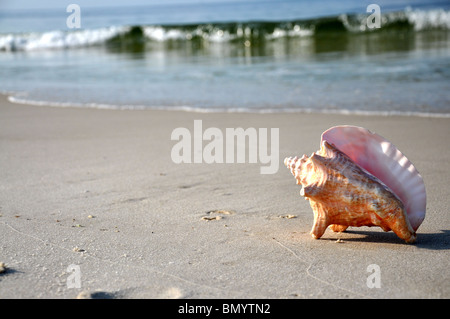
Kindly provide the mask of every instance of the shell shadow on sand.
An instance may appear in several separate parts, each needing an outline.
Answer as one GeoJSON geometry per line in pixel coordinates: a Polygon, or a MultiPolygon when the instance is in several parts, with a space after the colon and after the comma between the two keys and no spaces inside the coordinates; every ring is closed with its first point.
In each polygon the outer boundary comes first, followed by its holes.
{"type": "MultiPolygon", "coordinates": [[[[369,231],[354,229],[347,229],[345,232],[341,233],[337,236],[343,242],[353,242],[376,243],[411,245],[406,243],[399,238],[392,232],[369,231]]],[[[433,250],[450,250],[450,230],[440,230],[440,232],[432,233],[418,233],[416,242],[412,244],[418,248],[433,250]]],[[[320,240],[329,240],[336,241],[336,237],[337,233],[333,233],[333,236],[320,238],[320,240]]]]}

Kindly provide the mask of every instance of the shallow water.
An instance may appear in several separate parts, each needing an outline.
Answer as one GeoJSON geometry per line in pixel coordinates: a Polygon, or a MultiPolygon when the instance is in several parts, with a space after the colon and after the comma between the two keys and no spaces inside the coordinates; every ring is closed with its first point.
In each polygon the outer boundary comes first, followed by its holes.
{"type": "Polygon", "coordinates": [[[114,108],[171,108],[207,111],[290,111],[425,114],[450,116],[450,13],[447,2],[434,4],[415,2],[414,6],[406,8],[402,1],[396,6],[381,6],[382,22],[380,29],[368,30],[366,7],[354,1],[346,1],[337,6],[316,4],[308,9],[305,1],[257,2],[220,3],[201,5],[131,7],[124,9],[82,9],[82,28],[70,30],[64,26],[68,13],[55,10],[34,13],[13,11],[0,13],[0,67],[1,91],[14,92],[13,101],[60,105],[71,104],[86,106],[114,108]]]}

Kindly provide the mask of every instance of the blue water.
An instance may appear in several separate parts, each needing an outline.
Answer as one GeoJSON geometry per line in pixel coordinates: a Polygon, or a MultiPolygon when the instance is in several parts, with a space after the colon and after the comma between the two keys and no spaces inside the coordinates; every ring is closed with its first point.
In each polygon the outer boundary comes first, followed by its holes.
{"type": "Polygon", "coordinates": [[[380,30],[364,30],[368,15],[366,8],[371,1],[268,1],[186,3],[182,5],[159,5],[112,7],[81,6],[81,29],[69,29],[65,23],[69,14],[64,6],[38,10],[22,9],[0,9],[0,91],[10,93],[15,101],[59,105],[76,105],[82,107],[184,109],[210,111],[265,111],[351,112],[450,115],[450,1],[378,1],[383,19],[380,30]]]}

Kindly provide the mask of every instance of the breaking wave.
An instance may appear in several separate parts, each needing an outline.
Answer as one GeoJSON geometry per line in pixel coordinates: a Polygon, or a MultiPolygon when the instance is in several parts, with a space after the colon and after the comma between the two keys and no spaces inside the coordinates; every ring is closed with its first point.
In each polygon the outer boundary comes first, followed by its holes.
{"type": "Polygon", "coordinates": [[[367,29],[367,14],[347,14],[331,17],[301,20],[279,21],[272,22],[262,21],[169,25],[114,26],[95,29],[83,29],[72,31],[62,31],[58,30],[38,33],[18,33],[0,34],[0,51],[29,51],[51,49],[67,49],[103,45],[123,45],[152,42],[187,41],[214,42],[226,43],[231,42],[242,43],[246,45],[260,45],[265,42],[281,38],[318,37],[329,34],[357,34],[369,32],[420,32],[430,30],[450,31],[450,11],[442,9],[422,10],[413,10],[408,8],[403,11],[383,13],[381,17],[381,29],[367,29]]]}

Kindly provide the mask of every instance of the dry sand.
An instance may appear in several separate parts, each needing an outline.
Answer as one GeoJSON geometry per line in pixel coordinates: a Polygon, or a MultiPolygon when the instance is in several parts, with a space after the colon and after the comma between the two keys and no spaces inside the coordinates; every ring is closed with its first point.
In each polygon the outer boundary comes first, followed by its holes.
{"type": "Polygon", "coordinates": [[[8,267],[0,276],[0,298],[75,298],[79,296],[113,298],[450,298],[449,250],[450,246],[450,193],[448,185],[450,172],[450,119],[433,118],[296,114],[211,114],[161,111],[123,111],[50,107],[13,104],[0,96],[0,261],[8,267]],[[418,242],[413,245],[404,244],[393,232],[386,233],[376,227],[350,228],[346,233],[334,233],[328,230],[320,240],[313,240],[309,234],[313,221],[313,214],[307,201],[299,196],[300,188],[281,161],[286,156],[308,154],[317,150],[322,131],[339,123],[363,126],[388,138],[413,162],[424,178],[428,197],[427,217],[418,231],[418,242]],[[175,142],[169,138],[176,127],[193,128],[194,119],[203,119],[203,127],[280,128],[280,169],[275,175],[260,175],[260,164],[173,164],[170,155],[175,142]],[[368,265],[379,265],[381,288],[368,288],[368,265]]]}

